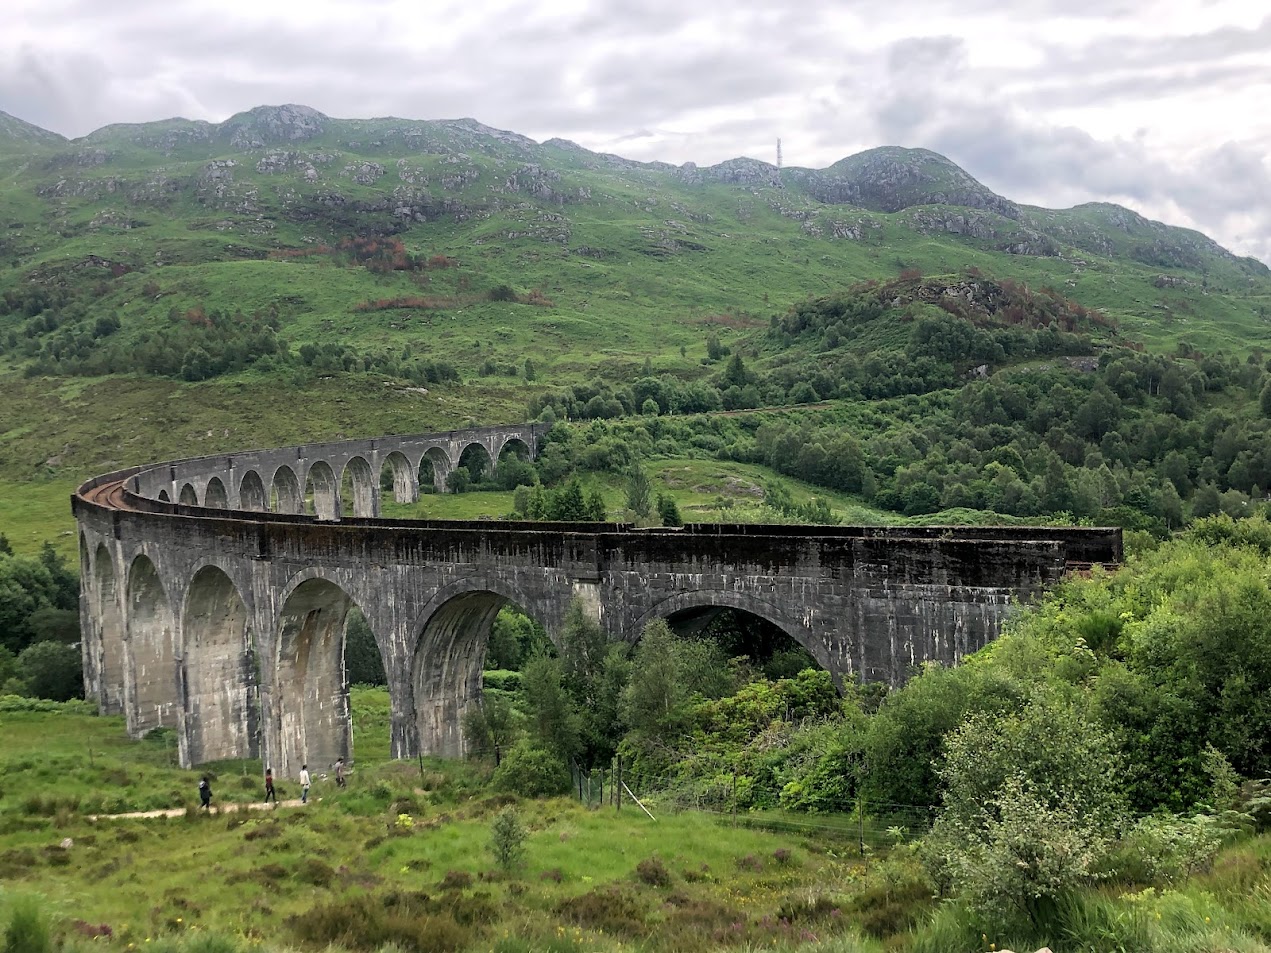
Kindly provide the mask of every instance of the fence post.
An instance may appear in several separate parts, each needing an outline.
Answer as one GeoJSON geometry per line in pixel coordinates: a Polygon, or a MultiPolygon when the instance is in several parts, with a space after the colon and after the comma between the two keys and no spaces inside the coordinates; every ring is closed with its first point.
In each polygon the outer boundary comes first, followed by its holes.
{"type": "Polygon", "coordinates": [[[863,831],[863,823],[864,801],[863,794],[858,794],[858,828],[859,848],[860,856],[865,857],[863,831]]]}
{"type": "Polygon", "coordinates": [[[621,796],[622,774],[622,763],[621,756],[617,755],[617,779],[614,786],[616,802],[616,811],[620,813],[622,799],[621,796]]]}
{"type": "Polygon", "coordinates": [[[733,766],[732,773],[732,826],[737,827],[737,769],[733,766]]]}

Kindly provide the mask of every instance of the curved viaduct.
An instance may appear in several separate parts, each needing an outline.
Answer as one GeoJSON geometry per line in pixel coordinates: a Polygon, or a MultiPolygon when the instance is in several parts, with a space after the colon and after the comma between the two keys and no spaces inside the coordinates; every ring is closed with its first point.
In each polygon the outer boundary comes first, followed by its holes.
{"type": "Polygon", "coordinates": [[[391,751],[395,757],[463,754],[462,715],[480,700],[483,656],[491,623],[503,603],[514,602],[555,633],[576,596],[615,639],[634,639],[648,620],[711,607],[735,607],[769,619],[805,646],[835,678],[901,682],[923,660],[954,662],[995,638],[1010,604],[1058,580],[1071,565],[1121,560],[1119,529],[987,528],[873,528],[699,524],[678,530],[640,529],[624,524],[380,519],[381,472],[399,503],[417,499],[421,474],[439,487],[464,454],[484,453],[493,469],[506,451],[534,458],[545,428],[525,425],[329,443],[204,457],[110,473],[84,483],[71,498],[80,529],[82,642],[86,693],[106,714],[122,714],[133,737],[162,726],[175,730],[183,766],[236,757],[260,757],[284,774],[353,754],[343,651],[346,616],[355,604],[364,613],[381,651],[391,696],[391,751]]]}

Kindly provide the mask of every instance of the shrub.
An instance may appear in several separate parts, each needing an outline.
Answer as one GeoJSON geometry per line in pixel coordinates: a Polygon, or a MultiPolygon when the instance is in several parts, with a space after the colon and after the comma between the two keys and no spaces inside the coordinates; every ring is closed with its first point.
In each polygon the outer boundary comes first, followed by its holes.
{"type": "Polygon", "coordinates": [[[525,852],[524,843],[527,835],[518,812],[509,806],[498,814],[491,826],[491,837],[489,848],[500,868],[506,871],[510,870],[519,864],[525,852]]]}
{"type": "Polygon", "coordinates": [[[557,914],[581,927],[629,936],[638,936],[646,932],[645,912],[638,900],[629,890],[616,886],[598,889],[563,901],[557,906],[557,914]]]}
{"type": "Polygon", "coordinates": [[[1141,883],[1167,883],[1182,879],[1208,868],[1221,845],[1224,833],[1214,817],[1202,815],[1190,818],[1167,816],[1148,816],[1137,822],[1113,856],[1112,864],[1122,878],[1141,883]]]}
{"type": "Polygon", "coordinates": [[[334,878],[335,872],[328,864],[317,858],[308,857],[301,861],[296,870],[296,878],[302,882],[316,886],[328,886],[334,878]]]}
{"type": "Polygon", "coordinates": [[[561,795],[570,790],[570,773],[563,760],[552,751],[526,741],[518,744],[505,756],[494,774],[493,782],[495,789],[517,794],[523,797],[537,797],[561,795]]]}
{"type": "Polygon", "coordinates": [[[737,859],[737,866],[739,870],[757,872],[763,869],[762,861],[757,857],[753,855],[746,855],[737,859]]]}
{"type": "Polygon", "coordinates": [[[651,886],[662,887],[667,887],[672,884],[672,876],[663,863],[658,857],[654,856],[640,861],[636,866],[635,875],[640,881],[651,886]]]}
{"type": "Polygon", "coordinates": [[[462,890],[471,886],[473,882],[473,878],[471,874],[466,871],[448,870],[438,885],[440,890],[462,890]]]}
{"type": "Polygon", "coordinates": [[[315,946],[336,945],[359,951],[374,951],[388,944],[395,944],[414,953],[449,953],[467,946],[471,938],[470,933],[447,914],[428,913],[426,898],[397,895],[382,898],[361,896],[320,904],[288,921],[294,933],[304,943],[315,946]]]}
{"type": "Polygon", "coordinates": [[[51,953],[53,948],[49,922],[38,900],[30,897],[21,897],[12,902],[9,922],[4,933],[4,953],[51,953]]]}

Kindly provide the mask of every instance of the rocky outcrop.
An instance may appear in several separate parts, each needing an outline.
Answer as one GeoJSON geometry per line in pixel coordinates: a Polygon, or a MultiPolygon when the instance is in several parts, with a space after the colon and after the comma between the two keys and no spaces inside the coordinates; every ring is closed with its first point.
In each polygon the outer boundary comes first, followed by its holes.
{"type": "Polygon", "coordinates": [[[368,186],[373,185],[385,174],[385,169],[380,163],[367,161],[346,165],[343,170],[344,175],[351,178],[355,183],[368,186]]]}
{"type": "Polygon", "coordinates": [[[903,212],[903,220],[921,234],[943,233],[966,236],[993,243],[996,248],[1009,254],[1042,257],[1054,257],[1060,254],[1060,246],[1052,239],[1035,230],[990,212],[952,207],[933,206],[912,208],[903,212]]]}
{"type": "Polygon", "coordinates": [[[815,198],[828,204],[848,204],[875,211],[895,212],[918,205],[946,205],[987,210],[1011,219],[1017,219],[1020,213],[1016,205],[988,189],[945,157],[926,150],[884,148],[871,150],[845,159],[824,170],[789,170],[789,176],[815,198]]]}
{"type": "Polygon", "coordinates": [[[277,144],[304,141],[314,138],[323,132],[329,120],[325,115],[307,106],[289,104],[280,106],[262,106],[234,116],[217,127],[217,139],[228,141],[234,148],[248,150],[277,144]]]}
{"type": "Polygon", "coordinates": [[[776,167],[772,164],[746,157],[741,157],[704,168],[699,168],[692,162],[673,169],[672,174],[678,180],[690,184],[719,183],[753,187],[772,186],[779,183],[779,173],[776,167]]]}

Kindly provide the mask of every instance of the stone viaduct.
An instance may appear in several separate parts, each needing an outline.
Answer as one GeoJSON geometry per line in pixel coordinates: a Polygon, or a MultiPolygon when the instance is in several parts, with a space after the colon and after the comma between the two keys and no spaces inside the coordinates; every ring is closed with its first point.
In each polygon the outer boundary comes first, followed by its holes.
{"type": "Polygon", "coordinates": [[[763,617],[793,636],[841,683],[852,678],[900,683],[925,659],[953,663],[996,637],[1011,604],[1057,581],[1072,566],[1121,561],[1119,529],[937,527],[897,528],[700,524],[676,530],[635,528],[627,524],[381,519],[381,484],[401,503],[417,500],[421,478],[442,489],[447,473],[475,453],[494,469],[507,453],[536,456],[545,428],[526,425],[348,441],[204,457],[106,474],[83,484],[71,498],[80,529],[82,642],[86,692],[105,714],[122,714],[133,737],[162,726],[175,730],[183,766],[239,757],[260,757],[283,775],[354,753],[342,656],[346,618],[354,604],[364,613],[381,651],[391,696],[391,751],[395,757],[463,754],[462,715],[480,701],[485,643],[497,610],[511,601],[556,633],[573,598],[578,597],[614,639],[634,640],[648,621],[730,606],[763,617]]]}

